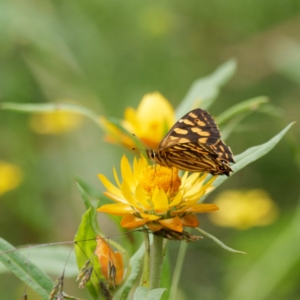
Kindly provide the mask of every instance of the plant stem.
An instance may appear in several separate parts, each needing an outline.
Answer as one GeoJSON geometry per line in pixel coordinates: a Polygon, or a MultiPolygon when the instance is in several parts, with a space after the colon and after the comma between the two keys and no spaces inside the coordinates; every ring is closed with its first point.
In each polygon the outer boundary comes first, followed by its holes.
{"type": "Polygon", "coordinates": [[[180,242],[180,247],[175,267],[173,276],[172,281],[169,297],[170,300],[172,300],[176,299],[176,294],[180,277],[183,264],[185,257],[187,247],[188,243],[184,242],[180,242]]]}
{"type": "Polygon", "coordinates": [[[144,287],[149,288],[150,283],[149,279],[150,275],[150,248],[149,235],[147,231],[144,231],[144,236],[145,250],[143,268],[143,272],[140,285],[144,287]]]}
{"type": "Polygon", "coordinates": [[[154,235],[153,238],[153,242],[151,248],[151,256],[150,267],[151,271],[150,276],[150,290],[155,289],[160,287],[160,282],[162,270],[163,262],[163,238],[159,236],[154,235]]]}

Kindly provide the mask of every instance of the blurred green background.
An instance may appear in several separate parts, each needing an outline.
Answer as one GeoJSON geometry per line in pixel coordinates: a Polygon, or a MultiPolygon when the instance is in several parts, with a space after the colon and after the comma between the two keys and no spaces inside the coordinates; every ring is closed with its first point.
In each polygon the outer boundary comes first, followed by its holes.
{"type": "MultiPolygon", "coordinates": [[[[238,60],[238,70],[234,77],[223,89],[218,99],[210,109],[210,113],[215,116],[231,106],[249,98],[264,95],[281,111],[282,118],[260,113],[252,114],[238,126],[226,142],[236,154],[268,140],[290,122],[300,120],[300,0],[277,1],[267,0],[258,1],[240,0],[206,1],[202,0],[184,1],[76,1],[2,0],[0,6],[0,102],[37,103],[68,101],[88,107],[102,115],[122,118],[126,106],[136,107],[144,94],[159,90],[176,108],[195,79],[209,74],[223,62],[233,57],[238,60]]],[[[178,300],[195,299],[209,300],[220,299],[300,299],[300,261],[299,228],[293,231],[290,223],[295,216],[299,195],[299,168],[296,145],[299,141],[300,127],[298,123],[271,153],[241,171],[210,195],[207,201],[211,202],[223,189],[265,189],[279,206],[280,216],[272,225],[242,231],[214,226],[205,216],[201,216],[201,226],[230,246],[247,252],[246,257],[226,252],[208,239],[189,245],[179,288],[178,300]]],[[[58,135],[41,135],[32,131],[29,125],[30,115],[0,110],[0,159],[20,167],[23,175],[20,186],[0,196],[0,236],[15,245],[72,240],[85,208],[75,185],[75,176],[79,176],[100,191],[105,190],[96,177],[99,172],[112,177],[112,166],[118,167],[123,152],[132,157],[130,151],[105,143],[100,128],[86,119],[77,130],[58,135]]],[[[19,299],[25,287],[13,274],[0,274],[0,294],[2,299],[19,299]]],[[[173,266],[179,243],[170,243],[170,258],[173,266]]],[[[67,292],[77,294],[71,281],[66,287],[67,292]]],[[[31,299],[40,299],[32,294],[31,299]]]]}

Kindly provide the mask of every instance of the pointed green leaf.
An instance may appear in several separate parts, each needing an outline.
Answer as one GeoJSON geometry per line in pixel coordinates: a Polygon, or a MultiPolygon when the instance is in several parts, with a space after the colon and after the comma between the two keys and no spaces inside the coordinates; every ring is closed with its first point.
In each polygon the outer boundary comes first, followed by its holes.
{"type": "Polygon", "coordinates": [[[43,299],[48,299],[51,291],[53,287],[53,283],[51,279],[43,272],[33,264],[30,260],[30,252],[28,249],[29,257],[26,257],[14,250],[16,250],[13,246],[4,240],[0,238],[0,252],[13,251],[11,252],[2,254],[0,253],[0,261],[12,272],[21,280],[27,285],[37,292],[43,299]]]}
{"type": "Polygon", "coordinates": [[[139,300],[143,299],[147,300],[147,296],[148,296],[149,289],[144,287],[138,287],[135,291],[133,298],[133,300],[139,300]]]}
{"type": "Polygon", "coordinates": [[[27,113],[38,113],[55,112],[60,111],[71,112],[80,114],[89,118],[100,126],[101,124],[99,121],[99,117],[97,114],[90,110],[82,106],[77,105],[73,104],[63,103],[45,103],[33,104],[29,103],[25,104],[15,103],[4,103],[0,104],[0,109],[6,110],[10,110],[15,111],[27,113]]]}
{"type": "Polygon", "coordinates": [[[244,101],[233,106],[222,113],[216,118],[216,122],[219,126],[233,118],[235,116],[241,113],[257,110],[261,105],[266,103],[270,100],[266,97],[261,96],[244,101]]]}
{"type": "Polygon", "coordinates": [[[97,258],[94,254],[97,245],[96,240],[97,235],[93,229],[94,225],[95,212],[91,206],[83,216],[81,222],[74,240],[75,242],[75,251],[78,268],[81,269],[84,264],[90,259],[91,263],[94,267],[94,271],[89,282],[87,282],[86,286],[94,299],[98,298],[100,294],[99,278],[102,278],[100,267],[97,258]]]}
{"type": "Polygon", "coordinates": [[[161,299],[161,298],[163,294],[166,290],[165,288],[156,288],[158,289],[151,290],[148,295],[147,300],[157,300],[161,299]]]}
{"type": "Polygon", "coordinates": [[[207,77],[201,78],[195,81],[192,85],[187,94],[180,104],[176,110],[176,117],[179,118],[185,114],[192,109],[200,106],[201,108],[206,109],[211,105],[218,95],[221,87],[232,77],[235,72],[236,68],[236,62],[233,58],[220,66],[217,70],[207,77]]]}
{"type": "MultiPolygon", "coordinates": [[[[29,247],[25,247],[21,249],[17,249],[19,253],[25,256],[27,255],[32,262],[42,271],[57,277],[60,276],[67,261],[66,268],[64,272],[65,277],[72,277],[78,274],[78,268],[76,264],[76,260],[75,255],[73,251],[73,242],[67,242],[68,244],[72,244],[72,246],[55,245],[51,245],[47,246],[46,244],[37,245],[33,245],[29,247]]],[[[4,266],[0,265],[0,273],[9,272],[9,269],[5,268],[4,266]]]]}
{"type": "Polygon", "coordinates": [[[143,287],[138,287],[135,292],[133,300],[160,300],[163,294],[166,289],[164,288],[160,288],[154,289],[150,291],[147,288],[143,287]]]}
{"type": "MultiPolygon", "coordinates": [[[[234,157],[236,163],[232,165],[232,168],[234,172],[231,176],[235,175],[239,170],[243,168],[247,165],[265,155],[275,147],[275,146],[282,138],[294,123],[291,123],[269,141],[263,144],[258,146],[252,147],[248,149],[242,153],[234,157]]],[[[215,187],[219,186],[219,185],[229,178],[225,176],[219,176],[215,181],[213,185],[215,187]]]]}

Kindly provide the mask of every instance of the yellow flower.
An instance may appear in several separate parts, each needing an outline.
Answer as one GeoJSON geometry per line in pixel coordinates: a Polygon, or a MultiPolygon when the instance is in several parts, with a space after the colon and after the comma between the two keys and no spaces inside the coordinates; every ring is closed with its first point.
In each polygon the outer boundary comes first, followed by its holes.
{"type": "Polygon", "coordinates": [[[117,203],[104,205],[97,209],[99,212],[103,212],[123,217],[121,221],[121,226],[131,229],[146,225],[153,231],[157,231],[165,228],[173,230],[178,232],[182,232],[184,226],[193,227],[197,227],[199,224],[195,213],[202,213],[217,210],[217,206],[213,204],[197,204],[200,198],[213,189],[212,184],[216,177],[214,177],[204,184],[207,174],[192,173],[189,177],[187,172],[180,178],[176,169],[159,166],[150,166],[145,158],[135,159],[132,169],[127,159],[124,155],[121,161],[121,172],[123,181],[121,182],[115,169],[113,169],[115,179],[117,186],[112,183],[103,175],[99,173],[99,177],[107,190],[104,194],[117,203]]]}
{"type": "Polygon", "coordinates": [[[247,229],[254,226],[263,226],[271,224],[278,217],[278,210],[276,205],[265,191],[258,189],[246,191],[229,190],[224,192],[219,195],[214,202],[221,208],[215,215],[210,215],[211,221],[217,225],[225,227],[233,227],[239,229],[247,229]]]}
{"type": "Polygon", "coordinates": [[[7,192],[7,191],[12,190],[19,186],[21,182],[22,178],[22,174],[21,170],[18,166],[8,163],[9,162],[0,161],[0,196],[7,192]]]}
{"type": "Polygon", "coordinates": [[[103,275],[112,286],[118,285],[122,284],[124,272],[124,267],[123,258],[120,252],[116,251],[116,253],[103,238],[97,236],[97,247],[95,251],[95,254],[98,258],[99,263],[101,267],[101,271],[103,275]]]}
{"type": "Polygon", "coordinates": [[[135,140],[129,135],[134,134],[148,146],[153,149],[157,148],[162,139],[174,123],[175,119],[174,111],[170,103],[159,93],[157,92],[150,94],[146,94],[142,99],[137,109],[132,108],[130,107],[125,110],[124,120],[121,121],[121,124],[127,133],[122,132],[117,126],[103,117],[101,117],[100,121],[106,130],[108,134],[106,137],[107,141],[116,143],[120,143],[130,148],[136,146],[135,140]]]}
{"type": "Polygon", "coordinates": [[[33,114],[29,120],[29,124],[32,130],[37,133],[42,134],[59,134],[63,133],[68,132],[76,128],[81,124],[82,120],[82,116],[76,113],[64,111],[52,111],[54,112],[49,112],[37,113],[33,114]]]}

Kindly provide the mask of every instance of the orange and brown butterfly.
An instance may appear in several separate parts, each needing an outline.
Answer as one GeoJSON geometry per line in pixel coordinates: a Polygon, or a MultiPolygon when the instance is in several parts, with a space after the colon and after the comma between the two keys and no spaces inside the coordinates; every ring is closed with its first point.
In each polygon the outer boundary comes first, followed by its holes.
{"type": "Polygon", "coordinates": [[[234,162],[233,155],[229,147],[222,141],[220,132],[211,115],[205,110],[199,108],[191,111],[178,120],[163,139],[159,145],[158,150],[146,150],[149,159],[163,166],[170,167],[176,167],[182,170],[194,172],[206,172],[215,175],[229,175],[232,170],[229,164],[234,162]]]}

